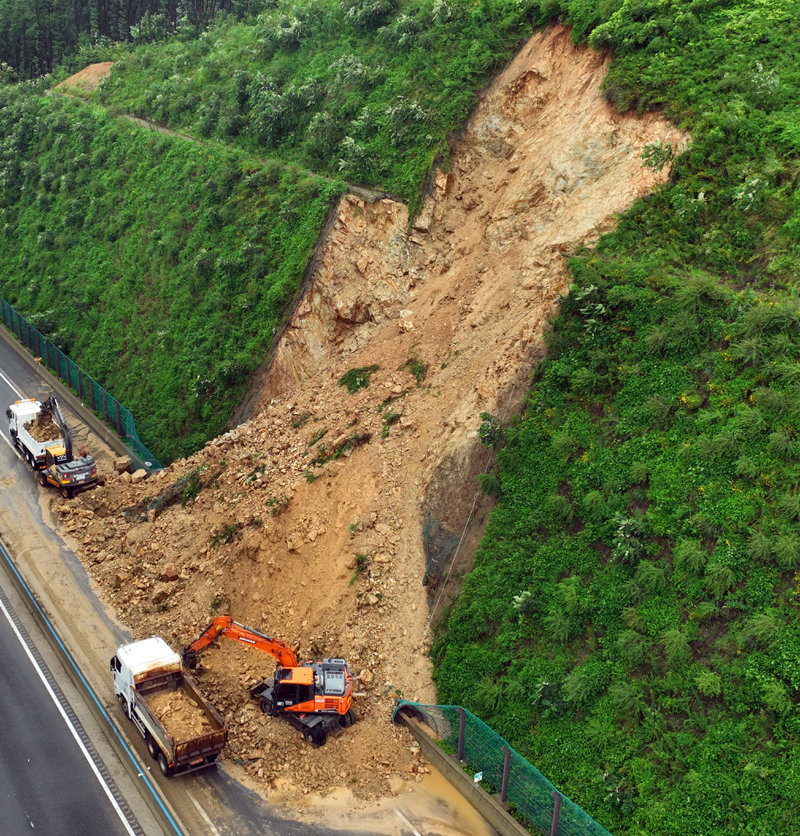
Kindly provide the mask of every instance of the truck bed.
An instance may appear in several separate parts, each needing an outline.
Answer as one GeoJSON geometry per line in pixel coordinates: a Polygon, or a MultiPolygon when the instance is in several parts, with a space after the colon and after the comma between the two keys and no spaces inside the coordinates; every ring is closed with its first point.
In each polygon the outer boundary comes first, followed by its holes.
{"type": "Polygon", "coordinates": [[[223,750],[227,735],[224,721],[214,707],[206,701],[193,679],[184,673],[173,672],[151,678],[137,684],[138,704],[140,710],[148,713],[155,726],[160,730],[173,753],[174,761],[179,764],[223,750]]]}

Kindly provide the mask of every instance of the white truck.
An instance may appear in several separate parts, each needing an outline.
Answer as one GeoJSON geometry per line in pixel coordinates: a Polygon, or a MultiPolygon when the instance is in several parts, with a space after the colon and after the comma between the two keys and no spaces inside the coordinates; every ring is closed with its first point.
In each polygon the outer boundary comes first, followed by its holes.
{"type": "Polygon", "coordinates": [[[149,753],[165,776],[189,772],[214,764],[227,739],[227,729],[221,716],[202,694],[193,679],[184,671],[180,656],[160,637],[153,637],[120,646],[110,662],[115,694],[124,712],[143,736],[149,753]]]}
{"type": "Polygon", "coordinates": [[[6,412],[9,422],[9,430],[15,445],[38,474],[39,483],[43,486],[52,485],[58,488],[64,498],[69,499],[78,491],[95,486],[98,482],[97,468],[94,459],[83,450],[76,459],[73,455],[71,431],[65,420],[57,398],[52,394],[43,403],[34,399],[20,400],[10,405],[6,412]]]}
{"type": "Polygon", "coordinates": [[[64,439],[59,428],[47,411],[43,410],[43,405],[37,399],[16,400],[5,412],[9,421],[9,431],[13,442],[35,470],[41,470],[45,465],[46,451],[48,447],[64,446],[64,439]]]}

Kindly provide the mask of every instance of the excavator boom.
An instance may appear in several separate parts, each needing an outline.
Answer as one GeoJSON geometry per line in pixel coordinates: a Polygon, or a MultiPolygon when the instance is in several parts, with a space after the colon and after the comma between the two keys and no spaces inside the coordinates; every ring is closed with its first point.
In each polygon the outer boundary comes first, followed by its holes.
{"type": "Polygon", "coordinates": [[[61,433],[63,440],[67,458],[67,462],[73,461],[72,439],[70,430],[65,420],[58,401],[55,394],[51,394],[42,404],[43,411],[48,411],[53,415],[61,433]]]}
{"type": "Polygon", "coordinates": [[[183,661],[186,666],[193,669],[197,666],[198,654],[221,636],[235,640],[251,646],[268,653],[275,657],[281,666],[287,668],[299,667],[298,659],[289,645],[282,641],[275,639],[235,621],[229,616],[218,616],[208,626],[195,641],[185,647],[182,652],[183,661]]]}

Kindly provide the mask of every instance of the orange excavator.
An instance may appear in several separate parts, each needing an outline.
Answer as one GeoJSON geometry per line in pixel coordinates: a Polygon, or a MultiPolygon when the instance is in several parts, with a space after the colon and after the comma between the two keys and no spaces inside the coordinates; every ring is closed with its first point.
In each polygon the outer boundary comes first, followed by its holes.
{"type": "Polygon", "coordinates": [[[347,663],[340,658],[326,658],[319,662],[308,662],[301,665],[291,647],[287,644],[234,621],[230,616],[219,616],[190,644],[183,649],[182,658],[185,666],[194,670],[197,666],[199,653],[222,636],[238,641],[272,655],[278,662],[273,681],[264,680],[250,690],[251,697],[259,701],[262,712],[271,716],[282,716],[302,732],[306,741],[316,746],[323,746],[330,732],[352,725],[355,720],[352,704],[352,679],[347,663]]]}

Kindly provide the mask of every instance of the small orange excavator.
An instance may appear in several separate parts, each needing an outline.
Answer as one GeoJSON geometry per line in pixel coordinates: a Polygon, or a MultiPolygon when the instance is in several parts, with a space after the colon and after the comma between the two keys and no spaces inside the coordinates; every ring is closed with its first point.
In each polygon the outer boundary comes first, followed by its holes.
{"type": "Polygon", "coordinates": [[[262,712],[271,716],[282,716],[302,732],[306,741],[316,746],[323,746],[330,732],[352,725],[356,720],[352,707],[352,679],[347,663],[340,658],[326,658],[319,662],[308,662],[302,665],[289,645],[236,622],[229,616],[219,616],[190,644],[183,649],[182,658],[185,666],[194,670],[197,666],[199,653],[222,636],[238,641],[272,655],[278,662],[273,681],[266,680],[251,688],[250,696],[259,701],[262,712]]]}

